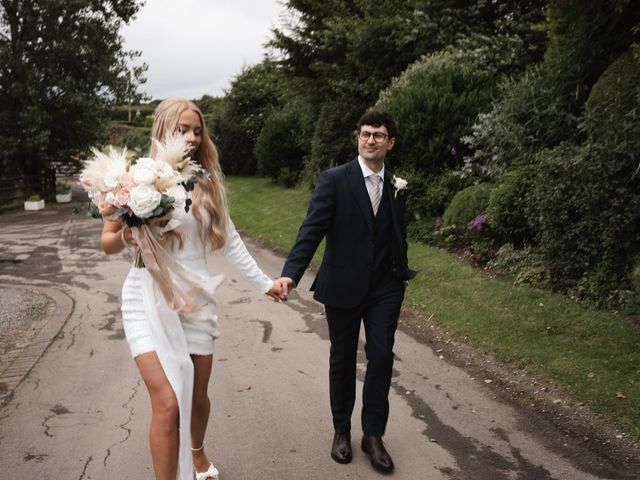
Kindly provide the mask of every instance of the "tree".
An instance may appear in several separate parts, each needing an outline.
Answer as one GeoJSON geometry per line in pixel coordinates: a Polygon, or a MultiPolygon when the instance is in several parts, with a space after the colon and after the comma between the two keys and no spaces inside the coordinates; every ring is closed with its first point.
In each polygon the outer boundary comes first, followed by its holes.
{"type": "Polygon", "coordinates": [[[116,88],[115,94],[116,100],[119,104],[126,104],[128,109],[128,123],[131,124],[132,118],[132,105],[148,101],[152,98],[139,88],[147,81],[144,75],[148,68],[147,63],[138,64],[134,61],[141,56],[141,52],[136,51],[125,52],[122,58],[121,72],[118,76],[119,84],[116,88]]]}
{"type": "Polygon", "coordinates": [[[69,162],[77,158],[92,144],[98,141],[102,133],[102,123],[107,116],[109,104],[114,101],[126,78],[126,57],[119,32],[121,25],[129,21],[140,7],[140,2],[132,0],[77,0],[66,2],[58,0],[0,0],[0,140],[0,163],[3,175],[36,175],[52,161],[69,162]]]}
{"type": "Polygon", "coordinates": [[[354,146],[352,134],[356,121],[366,108],[374,104],[381,90],[385,88],[410,65],[424,55],[437,53],[449,46],[471,51],[486,47],[507,46],[496,51],[507,57],[496,68],[498,74],[511,74],[542,57],[545,40],[544,32],[533,27],[542,21],[544,0],[490,2],[483,0],[392,0],[374,5],[364,0],[290,0],[286,3],[291,21],[283,28],[276,28],[268,45],[280,55],[279,64],[289,76],[295,78],[318,112],[317,134],[311,138],[311,152],[306,163],[309,177],[332,164],[344,162],[353,156],[354,146]],[[500,41],[487,41],[487,37],[500,37],[500,41]]]}
{"type": "Polygon", "coordinates": [[[228,174],[255,175],[257,163],[253,153],[255,144],[267,118],[274,108],[279,106],[282,93],[282,73],[272,61],[267,59],[256,65],[244,68],[234,79],[231,83],[231,88],[226,95],[212,129],[220,151],[220,157],[223,170],[228,174]]]}

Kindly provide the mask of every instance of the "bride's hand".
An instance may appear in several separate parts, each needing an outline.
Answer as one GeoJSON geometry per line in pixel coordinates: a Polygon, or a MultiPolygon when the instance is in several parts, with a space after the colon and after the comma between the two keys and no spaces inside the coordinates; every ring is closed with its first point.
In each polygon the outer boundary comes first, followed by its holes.
{"type": "Polygon", "coordinates": [[[134,247],[138,247],[138,245],[133,236],[131,228],[126,226],[123,226],[121,233],[121,237],[126,246],[129,245],[134,247]]]}
{"type": "Polygon", "coordinates": [[[286,297],[285,288],[280,279],[274,281],[272,286],[268,292],[266,292],[266,295],[272,298],[274,302],[281,302],[286,301],[286,297]]]}
{"type": "Polygon", "coordinates": [[[98,204],[98,209],[100,214],[103,218],[107,218],[116,213],[117,209],[116,207],[107,203],[105,199],[106,195],[104,193],[100,198],[98,204]]]}

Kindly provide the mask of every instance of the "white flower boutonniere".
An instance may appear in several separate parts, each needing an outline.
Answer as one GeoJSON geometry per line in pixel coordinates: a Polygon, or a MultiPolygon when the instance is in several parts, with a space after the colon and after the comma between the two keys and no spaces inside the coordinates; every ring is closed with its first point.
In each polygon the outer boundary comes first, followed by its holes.
{"type": "Polygon", "coordinates": [[[405,180],[401,178],[394,175],[391,180],[392,183],[395,188],[394,197],[395,198],[396,198],[399,191],[406,188],[408,184],[409,183],[405,180]]]}

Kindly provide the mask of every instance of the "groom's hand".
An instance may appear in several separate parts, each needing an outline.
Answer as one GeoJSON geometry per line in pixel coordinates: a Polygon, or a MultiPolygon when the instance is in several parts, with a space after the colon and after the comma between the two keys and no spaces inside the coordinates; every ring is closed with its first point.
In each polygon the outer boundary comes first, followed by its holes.
{"type": "Polygon", "coordinates": [[[289,292],[293,290],[296,286],[294,280],[288,277],[282,277],[277,280],[277,281],[281,283],[283,290],[284,300],[286,301],[289,292]]]}

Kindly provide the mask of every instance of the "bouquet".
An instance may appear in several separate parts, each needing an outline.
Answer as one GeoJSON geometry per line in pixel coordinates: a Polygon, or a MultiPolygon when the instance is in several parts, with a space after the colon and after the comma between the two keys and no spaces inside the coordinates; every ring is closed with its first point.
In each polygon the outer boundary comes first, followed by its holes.
{"type": "Polygon", "coordinates": [[[170,307],[177,311],[194,312],[202,306],[195,303],[195,297],[202,296],[213,302],[213,291],[223,279],[219,277],[206,279],[196,277],[175,261],[160,243],[164,234],[178,228],[180,221],[170,218],[170,212],[176,208],[184,208],[188,213],[191,203],[188,192],[193,190],[199,179],[208,177],[208,173],[188,156],[190,148],[182,135],[168,135],[163,142],[154,141],[157,151],[155,158],[143,157],[131,160],[126,149],[118,150],[110,146],[107,154],[93,148],[93,158],[87,161],[80,177],[80,183],[87,192],[91,201],[90,209],[95,216],[101,217],[106,203],[113,207],[105,218],[109,220],[121,220],[131,230],[138,247],[135,266],[147,268],[162,292],[170,307]],[[185,293],[175,282],[170,272],[185,281],[192,289],[185,293]]]}
{"type": "Polygon", "coordinates": [[[189,146],[183,136],[173,135],[167,137],[163,143],[153,139],[158,151],[155,158],[142,157],[135,160],[130,159],[126,148],[120,151],[109,146],[107,154],[96,149],[92,150],[94,157],[85,163],[85,167],[80,176],[80,182],[90,197],[92,211],[96,213],[101,202],[106,202],[117,210],[107,218],[111,221],[120,218],[128,227],[139,227],[144,224],[153,225],[164,219],[175,208],[184,208],[188,212],[191,202],[186,193],[193,190],[199,178],[205,177],[209,174],[189,158],[189,146]]]}

